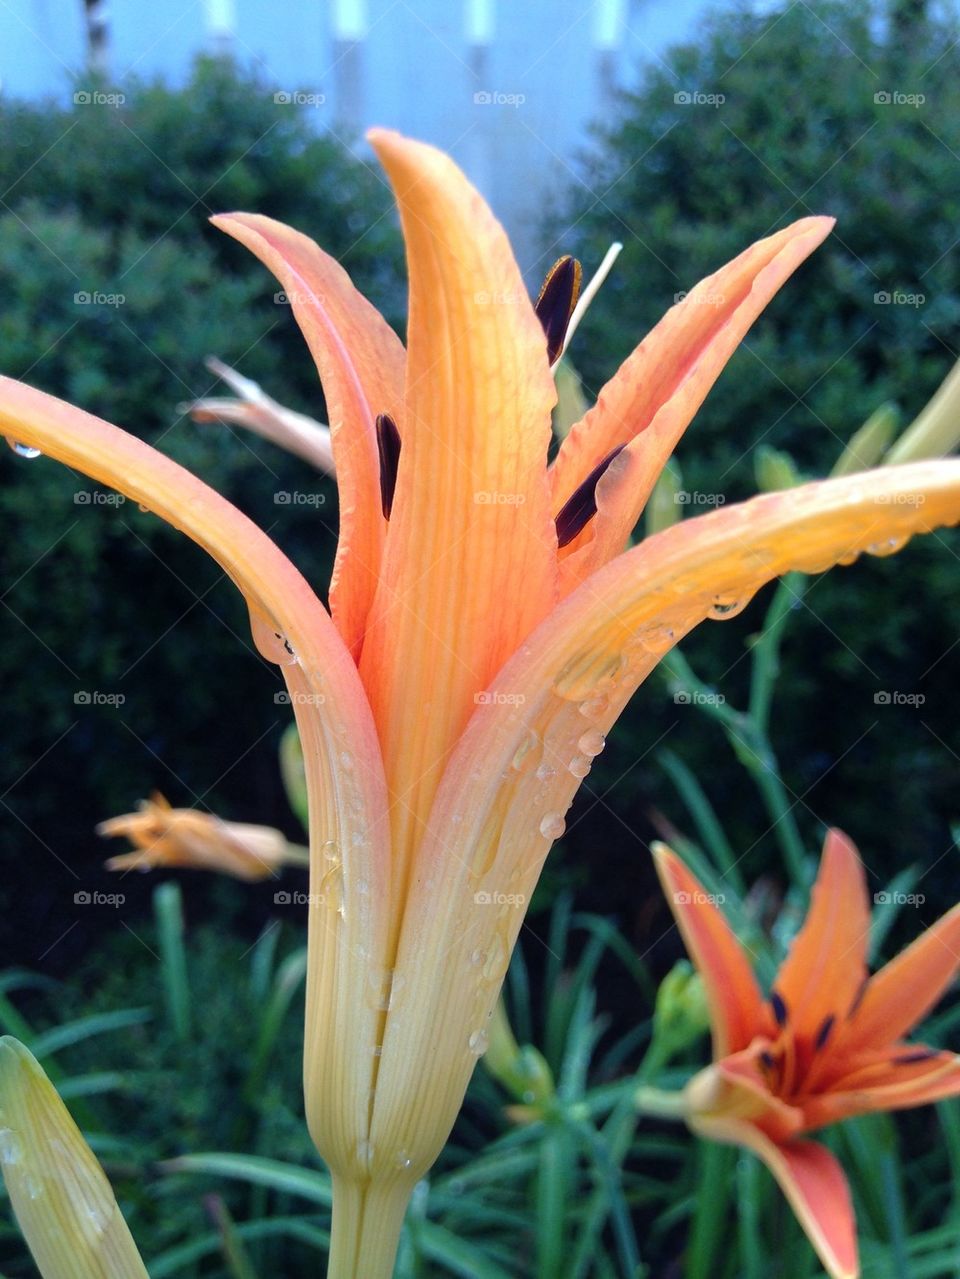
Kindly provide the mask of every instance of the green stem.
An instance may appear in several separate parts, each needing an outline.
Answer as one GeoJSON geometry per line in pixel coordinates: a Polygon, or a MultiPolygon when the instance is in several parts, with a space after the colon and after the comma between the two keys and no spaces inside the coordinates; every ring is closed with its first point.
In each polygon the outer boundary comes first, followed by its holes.
{"type": "Polygon", "coordinates": [[[688,1109],[683,1092],[668,1091],[644,1085],[638,1088],[634,1095],[634,1104],[639,1111],[650,1116],[667,1119],[681,1120],[685,1119],[688,1109]]]}
{"type": "Polygon", "coordinates": [[[804,598],[809,580],[800,573],[790,573],[779,582],[764,619],[763,627],[753,646],[748,715],[765,735],[768,731],[772,698],[779,670],[780,648],[790,612],[804,598]]]}
{"type": "Polygon", "coordinates": [[[407,1180],[369,1181],[360,1183],[333,1176],[333,1215],[327,1279],[391,1279],[404,1218],[413,1187],[407,1180]]]}

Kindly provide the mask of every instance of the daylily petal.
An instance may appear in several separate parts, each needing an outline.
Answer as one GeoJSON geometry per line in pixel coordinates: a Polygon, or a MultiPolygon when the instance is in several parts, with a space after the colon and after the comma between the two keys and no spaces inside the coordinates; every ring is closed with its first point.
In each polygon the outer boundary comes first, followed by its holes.
{"type": "Polygon", "coordinates": [[[235,394],[236,398],[206,397],[178,406],[178,413],[189,413],[195,422],[224,422],[242,426],[305,460],[324,473],[335,474],[330,427],[282,405],[265,393],[258,383],[242,375],[216,357],[210,356],[205,359],[206,368],[225,381],[235,394]]]}
{"type": "Polygon", "coordinates": [[[630,451],[637,463],[627,484],[599,486],[597,517],[561,556],[561,588],[564,594],[590,573],[623,550],[662,469],[678,441],[749,328],[786,280],[829,233],[835,220],[825,217],[808,217],[757,243],[698,285],[666,314],[601,391],[596,404],[566,436],[551,471],[555,507],[563,503],[597,464],[616,447],[634,441],[630,451]]]}
{"type": "Polygon", "coordinates": [[[839,1024],[849,1010],[866,976],[866,956],[870,925],[866,880],[860,857],[853,843],[838,830],[830,830],[826,836],[818,875],[812,891],[809,911],[777,976],[774,988],[784,1003],[792,1033],[810,1046],[831,1017],[839,1024]]]}
{"type": "Polygon", "coordinates": [[[806,1126],[811,1129],[833,1123],[849,1116],[875,1111],[911,1108],[960,1094],[960,1056],[951,1052],[928,1049],[918,1044],[902,1044],[896,1053],[885,1052],[883,1061],[851,1071],[829,1082],[829,1090],[802,1103],[806,1126]]]}
{"type": "Polygon", "coordinates": [[[0,1166],[16,1218],[43,1279],[148,1279],[147,1273],[106,1176],[64,1104],[33,1055],[16,1040],[6,1035],[0,1042],[0,1166]]]}
{"type": "Polygon", "coordinates": [[[855,1219],[848,1183],[840,1165],[830,1151],[818,1143],[806,1141],[774,1142],[750,1123],[736,1120],[710,1120],[704,1123],[691,1118],[690,1124],[694,1130],[711,1139],[746,1147],[758,1155],[776,1179],[831,1279],[858,1279],[859,1267],[855,1219]]]}
{"type": "Polygon", "coordinates": [[[772,1140],[783,1141],[796,1137],[804,1128],[804,1114],[801,1109],[782,1100],[771,1092],[760,1069],[759,1059],[767,1050],[767,1041],[760,1039],[743,1051],[724,1058],[700,1072],[690,1080],[684,1091],[688,1119],[696,1118],[698,1122],[729,1120],[747,1121],[760,1127],[772,1140]]]}
{"type": "Polygon", "coordinates": [[[247,882],[278,876],[279,869],[291,862],[302,864],[303,849],[299,857],[280,830],[266,826],[225,821],[214,814],[191,809],[173,809],[160,794],[142,803],[138,812],[118,816],[99,823],[97,833],[105,837],[126,837],[135,845],[136,851],[111,857],[105,867],[113,871],[137,870],[144,871],[163,866],[206,870],[230,875],[247,882]]]}
{"type": "Polygon", "coordinates": [[[446,766],[417,863],[419,890],[407,901],[396,967],[405,976],[400,1015],[387,1017],[372,1140],[394,1149],[403,1143],[404,1122],[423,1124],[441,1148],[470,1076],[522,919],[550,845],[564,830],[564,815],[611,726],[634,691],[667,650],[710,613],[728,615],[770,579],[795,568],[818,572],[886,539],[960,520],[960,462],[936,462],[819,483],[761,497],[666,529],[600,570],[554,610],[494,679],[499,696],[478,707],[446,766]],[[425,1062],[417,1044],[446,1045],[425,1062]]]}
{"type": "Polygon", "coordinates": [[[945,915],[870,979],[863,996],[851,1019],[844,1041],[850,1049],[891,1044],[906,1034],[936,1005],[960,968],[960,904],[945,915]]]}
{"type": "Polygon", "coordinates": [[[665,845],[653,845],[654,862],[668,903],[674,915],[688,953],[703,978],[712,1025],[714,1058],[721,1058],[745,1048],[759,1031],[761,1023],[762,998],[749,958],[718,907],[674,852],[665,845]]]}
{"type": "Polygon", "coordinates": [[[135,437],[68,404],[11,379],[0,377],[0,431],[128,495],[191,537],[215,559],[245,595],[260,652],[282,667],[298,722],[308,774],[312,777],[310,800],[311,863],[311,961],[307,985],[306,1084],[308,1120],[321,1105],[335,1118],[323,1128],[338,1135],[321,1150],[334,1168],[357,1167],[356,1132],[366,1129],[380,1013],[370,997],[368,971],[385,962],[390,885],[385,787],[375,729],[354,664],[331,619],[302,576],[270,539],[238,510],[186,470],[135,437]]]}
{"type": "Polygon", "coordinates": [[[357,659],[379,574],[385,529],[379,505],[379,467],[374,426],[377,414],[387,413],[401,423],[405,358],[402,344],[377,311],[356,289],[341,265],[306,236],[270,218],[243,212],[213,216],[212,223],[248,247],[281,282],[319,370],[327,407],[339,493],[340,535],[330,590],[330,609],[346,645],[357,659]]]}
{"type": "Polygon", "coordinates": [[[505,234],[479,195],[449,158],[433,148],[378,129],[369,135],[396,192],[407,249],[410,294],[405,418],[400,425],[402,448],[380,583],[364,643],[360,668],[378,725],[393,805],[393,852],[401,886],[408,875],[412,844],[424,825],[446,756],[495,672],[553,605],[556,588],[556,539],[548,497],[546,462],[555,390],[547,362],[546,343],[505,234]]]}

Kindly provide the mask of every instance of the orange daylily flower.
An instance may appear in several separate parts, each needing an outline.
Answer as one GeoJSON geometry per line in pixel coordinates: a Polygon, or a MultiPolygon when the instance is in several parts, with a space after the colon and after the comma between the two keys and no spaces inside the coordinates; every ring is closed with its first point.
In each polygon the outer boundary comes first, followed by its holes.
{"type": "Polygon", "coordinates": [[[268,826],[226,821],[213,814],[190,809],[173,809],[161,794],[155,794],[150,800],[142,801],[138,812],[118,816],[100,823],[96,832],[105,837],[126,837],[135,845],[136,851],[112,857],[106,863],[107,869],[147,871],[159,867],[200,869],[220,872],[245,881],[257,881],[276,875],[285,864],[305,865],[304,850],[290,844],[281,831],[268,826]]]}
{"type": "Polygon", "coordinates": [[[916,533],[960,520],[960,462],[924,463],[800,487],[689,520],[625,551],[629,534],[664,463],[740,340],[778,288],[830,231],[830,218],[806,218],[757,243],[688,293],[628,359],[547,466],[554,388],[544,327],[555,355],[574,272],[560,266],[537,315],[504,233],[483,200],[449,158],[433,148],[378,129],[370,137],[396,192],[408,253],[410,302],[407,350],[338,264],[307,237],[265,217],[238,212],[213,221],[251,249],[279,278],[318,366],[325,394],[340,498],[340,532],[328,613],[307,582],[263,532],[193,475],[119,429],[15,381],[0,379],[0,431],[121,490],[205,546],[246,595],[257,645],[287,678],[304,750],[312,857],[304,1094],[310,1130],[335,1179],[331,1275],[376,1279],[389,1274],[407,1198],[446,1140],[475,1065],[518,932],[545,857],[564,827],[564,814],[624,704],[663,654],[704,618],[731,616],[766,582],[791,569],[819,571],[864,552],[889,553],[916,533]]]}
{"type": "Polygon", "coordinates": [[[760,1156],[778,1181],[832,1279],[854,1279],[859,1274],[855,1222],[849,1189],[840,1164],[825,1146],[803,1139],[804,1134],[852,1115],[917,1106],[960,1094],[960,1056],[903,1040],[939,1000],[960,967],[960,904],[952,909],[893,961],[869,977],[866,962],[870,914],[865,874],[856,847],[840,831],[828,831],[809,911],[767,998],[761,994],[747,954],[702,886],[666,844],[653,848],[658,874],[688,951],[705,984],[711,1015],[714,1063],[693,1078],[683,1093],[683,1114],[692,1130],[714,1140],[746,1146],[760,1156]]]}

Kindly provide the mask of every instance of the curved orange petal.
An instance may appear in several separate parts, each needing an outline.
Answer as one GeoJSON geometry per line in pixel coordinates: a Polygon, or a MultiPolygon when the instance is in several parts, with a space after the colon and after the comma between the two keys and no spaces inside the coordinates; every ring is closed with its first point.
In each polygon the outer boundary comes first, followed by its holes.
{"type": "Polygon", "coordinates": [[[690,1120],[691,1127],[700,1134],[714,1140],[746,1147],[759,1156],[776,1179],[831,1279],[858,1279],[859,1267],[855,1217],[848,1184],[842,1168],[830,1151],[818,1143],[806,1141],[774,1142],[748,1121],[712,1120],[705,1122],[690,1120]]]}
{"type": "Polygon", "coordinates": [[[247,247],[280,281],[318,368],[327,407],[338,484],[340,529],[336,561],[330,587],[330,607],[339,631],[356,660],[359,652],[379,573],[385,531],[380,509],[379,465],[375,429],[375,416],[385,412],[401,423],[405,357],[402,344],[377,311],[355,288],[343,267],[306,236],[270,218],[245,212],[213,216],[212,223],[247,247]]]}
{"type": "Polygon", "coordinates": [[[830,1016],[839,1024],[847,1014],[867,974],[866,959],[870,922],[866,878],[856,846],[840,831],[831,830],[826,834],[820,866],[805,922],[795,938],[777,976],[774,987],[785,1005],[792,1033],[814,1042],[830,1016]]]}
{"type": "Polygon", "coordinates": [[[558,509],[598,463],[619,445],[629,444],[635,462],[628,482],[614,485],[611,478],[597,486],[597,514],[580,536],[561,553],[561,583],[563,594],[624,548],[661,471],[680,438],[749,328],[786,280],[831,231],[834,219],[810,216],[751,246],[719,271],[704,279],[668,312],[601,391],[596,404],[569,432],[550,471],[555,505],[558,509]]]}
{"type": "Polygon", "coordinates": [[[891,1044],[909,1032],[939,1001],[960,967],[960,904],[946,914],[870,979],[863,996],[851,1019],[844,1043],[852,1049],[891,1044]]]}
{"type": "Polygon", "coordinates": [[[903,1043],[892,1055],[888,1049],[880,1059],[869,1064],[863,1063],[832,1081],[828,1090],[802,1104],[807,1128],[821,1127],[853,1115],[875,1111],[911,1108],[960,1094],[960,1056],[951,1052],[928,1049],[922,1044],[903,1043]]]}
{"type": "Polygon", "coordinates": [[[369,136],[397,194],[407,251],[410,290],[407,379],[400,461],[381,577],[364,644],[360,668],[379,728],[394,810],[393,850],[400,885],[408,874],[412,846],[426,819],[446,755],[494,673],[550,608],[556,593],[556,538],[548,500],[546,461],[555,391],[548,365],[545,340],[504,232],[474,188],[449,158],[435,148],[377,129],[369,136]]]}
{"type": "Polygon", "coordinates": [[[373,1139],[393,1149],[403,1134],[394,1117],[411,1113],[409,1097],[417,1095],[416,1122],[424,1122],[427,1105],[454,1120],[518,933],[548,850],[564,828],[564,815],[609,730],[633,692],[669,648],[712,611],[747,599],[769,579],[795,568],[819,571],[876,541],[960,519],[960,462],[936,462],[819,483],[765,496],[672,526],[609,564],[556,607],[492,681],[499,695],[477,709],[450,757],[417,858],[417,889],[408,897],[395,969],[403,981],[400,1015],[388,1015],[377,1094],[385,1099],[382,1115],[375,1104],[373,1139]],[[426,1042],[439,1046],[425,1065],[415,1047],[426,1042]]]}
{"type": "Polygon", "coordinates": [[[380,1013],[369,995],[370,972],[385,962],[390,884],[389,841],[384,780],[375,729],[354,664],[331,619],[303,577],[261,529],[218,494],[172,460],[122,430],[22,383],[0,376],[0,433],[32,446],[137,501],[192,538],[217,561],[246,597],[256,640],[265,657],[281,664],[298,722],[309,783],[311,852],[310,964],[307,993],[307,1112],[316,1137],[321,1132],[316,1113],[334,1116],[324,1130],[323,1155],[337,1168],[357,1167],[356,1133],[366,1131],[380,1013]]]}
{"type": "Polygon", "coordinates": [[[713,1052],[715,1060],[747,1047],[760,1028],[762,997],[748,958],[717,905],[673,851],[663,844],[653,846],[654,861],[665,896],[682,935],[687,951],[703,979],[707,994],[713,1037],[713,1052]]]}
{"type": "Polygon", "coordinates": [[[688,1122],[708,1123],[717,1120],[732,1120],[747,1121],[760,1127],[771,1140],[782,1141],[794,1138],[804,1129],[804,1113],[800,1108],[784,1101],[772,1092],[760,1067],[759,1060],[769,1047],[769,1041],[760,1037],[746,1049],[730,1055],[701,1071],[691,1079],[684,1090],[688,1122]]]}

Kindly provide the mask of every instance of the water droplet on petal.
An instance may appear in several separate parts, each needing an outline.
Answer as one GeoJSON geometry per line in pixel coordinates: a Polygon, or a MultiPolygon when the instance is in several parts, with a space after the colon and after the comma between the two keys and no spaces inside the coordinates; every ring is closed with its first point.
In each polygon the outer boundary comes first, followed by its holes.
{"type": "Polygon", "coordinates": [[[399,1150],[395,1158],[395,1163],[398,1168],[404,1170],[412,1166],[412,1159],[408,1153],[404,1150],[399,1150]]]}
{"type": "Polygon", "coordinates": [[[664,654],[673,646],[677,637],[674,628],[661,624],[655,623],[642,629],[637,636],[638,645],[648,652],[655,654],[664,654]]]}
{"type": "Polygon", "coordinates": [[[16,1135],[10,1128],[1,1128],[0,1133],[0,1163],[7,1164],[15,1164],[19,1162],[22,1154],[21,1148],[16,1135]]]}
{"type": "Polygon", "coordinates": [[[468,1042],[469,1049],[474,1055],[479,1056],[483,1054],[487,1049],[489,1041],[488,1032],[484,1029],[480,1029],[472,1032],[469,1037],[468,1042]]]}
{"type": "Polygon", "coordinates": [[[587,719],[599,719],[609,708],[609,700],[607,696],[601,694],[584,701],[579,706],[579,713],[587,719]]]}
{"type": "Polygon", "coordinates": [[[573,757],[568,764],[568,770],[573,777],[580,779],[585,778],[591,770],[592,766],[592,762],[590,758],[581,754],[573,757]]]}
{"type": "Polygon", "coordinates": [[[878,542],[870,544],[867,548],[867,553],[876,557],[883,557],[895,554],[905,546],[909,540],[909,536],[904,535],[900,536],[893,536],[878,542]]]}
{"type": "Polygon", "coordinates": [[[521,773],[528,771],[537,761],[541,743],[538,734],[531,730],[526,734],[516,750],[511,762],[513,769],[521,773]]]}
{"type": "Polygon", "coordinates": [[[276,630],[270,622],[252,608],[250,614],[251,633],[255,646],[262,657],[271,663],[283,666],[293,665],[297,660],[295,652],[286,637],[276,630]]]}
{"type": "Polygon", "coordinates": [[[605,746],[605,738],[603,734],[596,730],[590,730],[582,735],[579,739],[577,744],[579,752],[592,758],[600,754],[603,750],[605,746]]]}
{"type": "Polygon", "coordinates": [[[555,840],[564,834],[566,827],[563,815],[558,812],[549,812],[540,821],[539,828],[541,835],[551,840],[555,840]]]}
{"type": "Polygon", "coordinates": [[[33,459],[41,456],[41,451],[34,447],[17,441],[10,437],[5,437],[8,445],[12,451],[19,456],[26,459],[33,459]]]}
{"type": "Polygon", "coordinates": [[[707,616],[715,620],[724,620],[735,617],[746,608],[750,601],[750,597],[747,593],[741,597],[733,595],[725,595],[717,594],[714,599],[707,616]]]}
{"type": "Polygon", "coordinates": [[[544,762],[537,768],[535,776],[538,780],[545,781],[553,779],[556,775],[556,769],[548,763],[544,762]]]}

